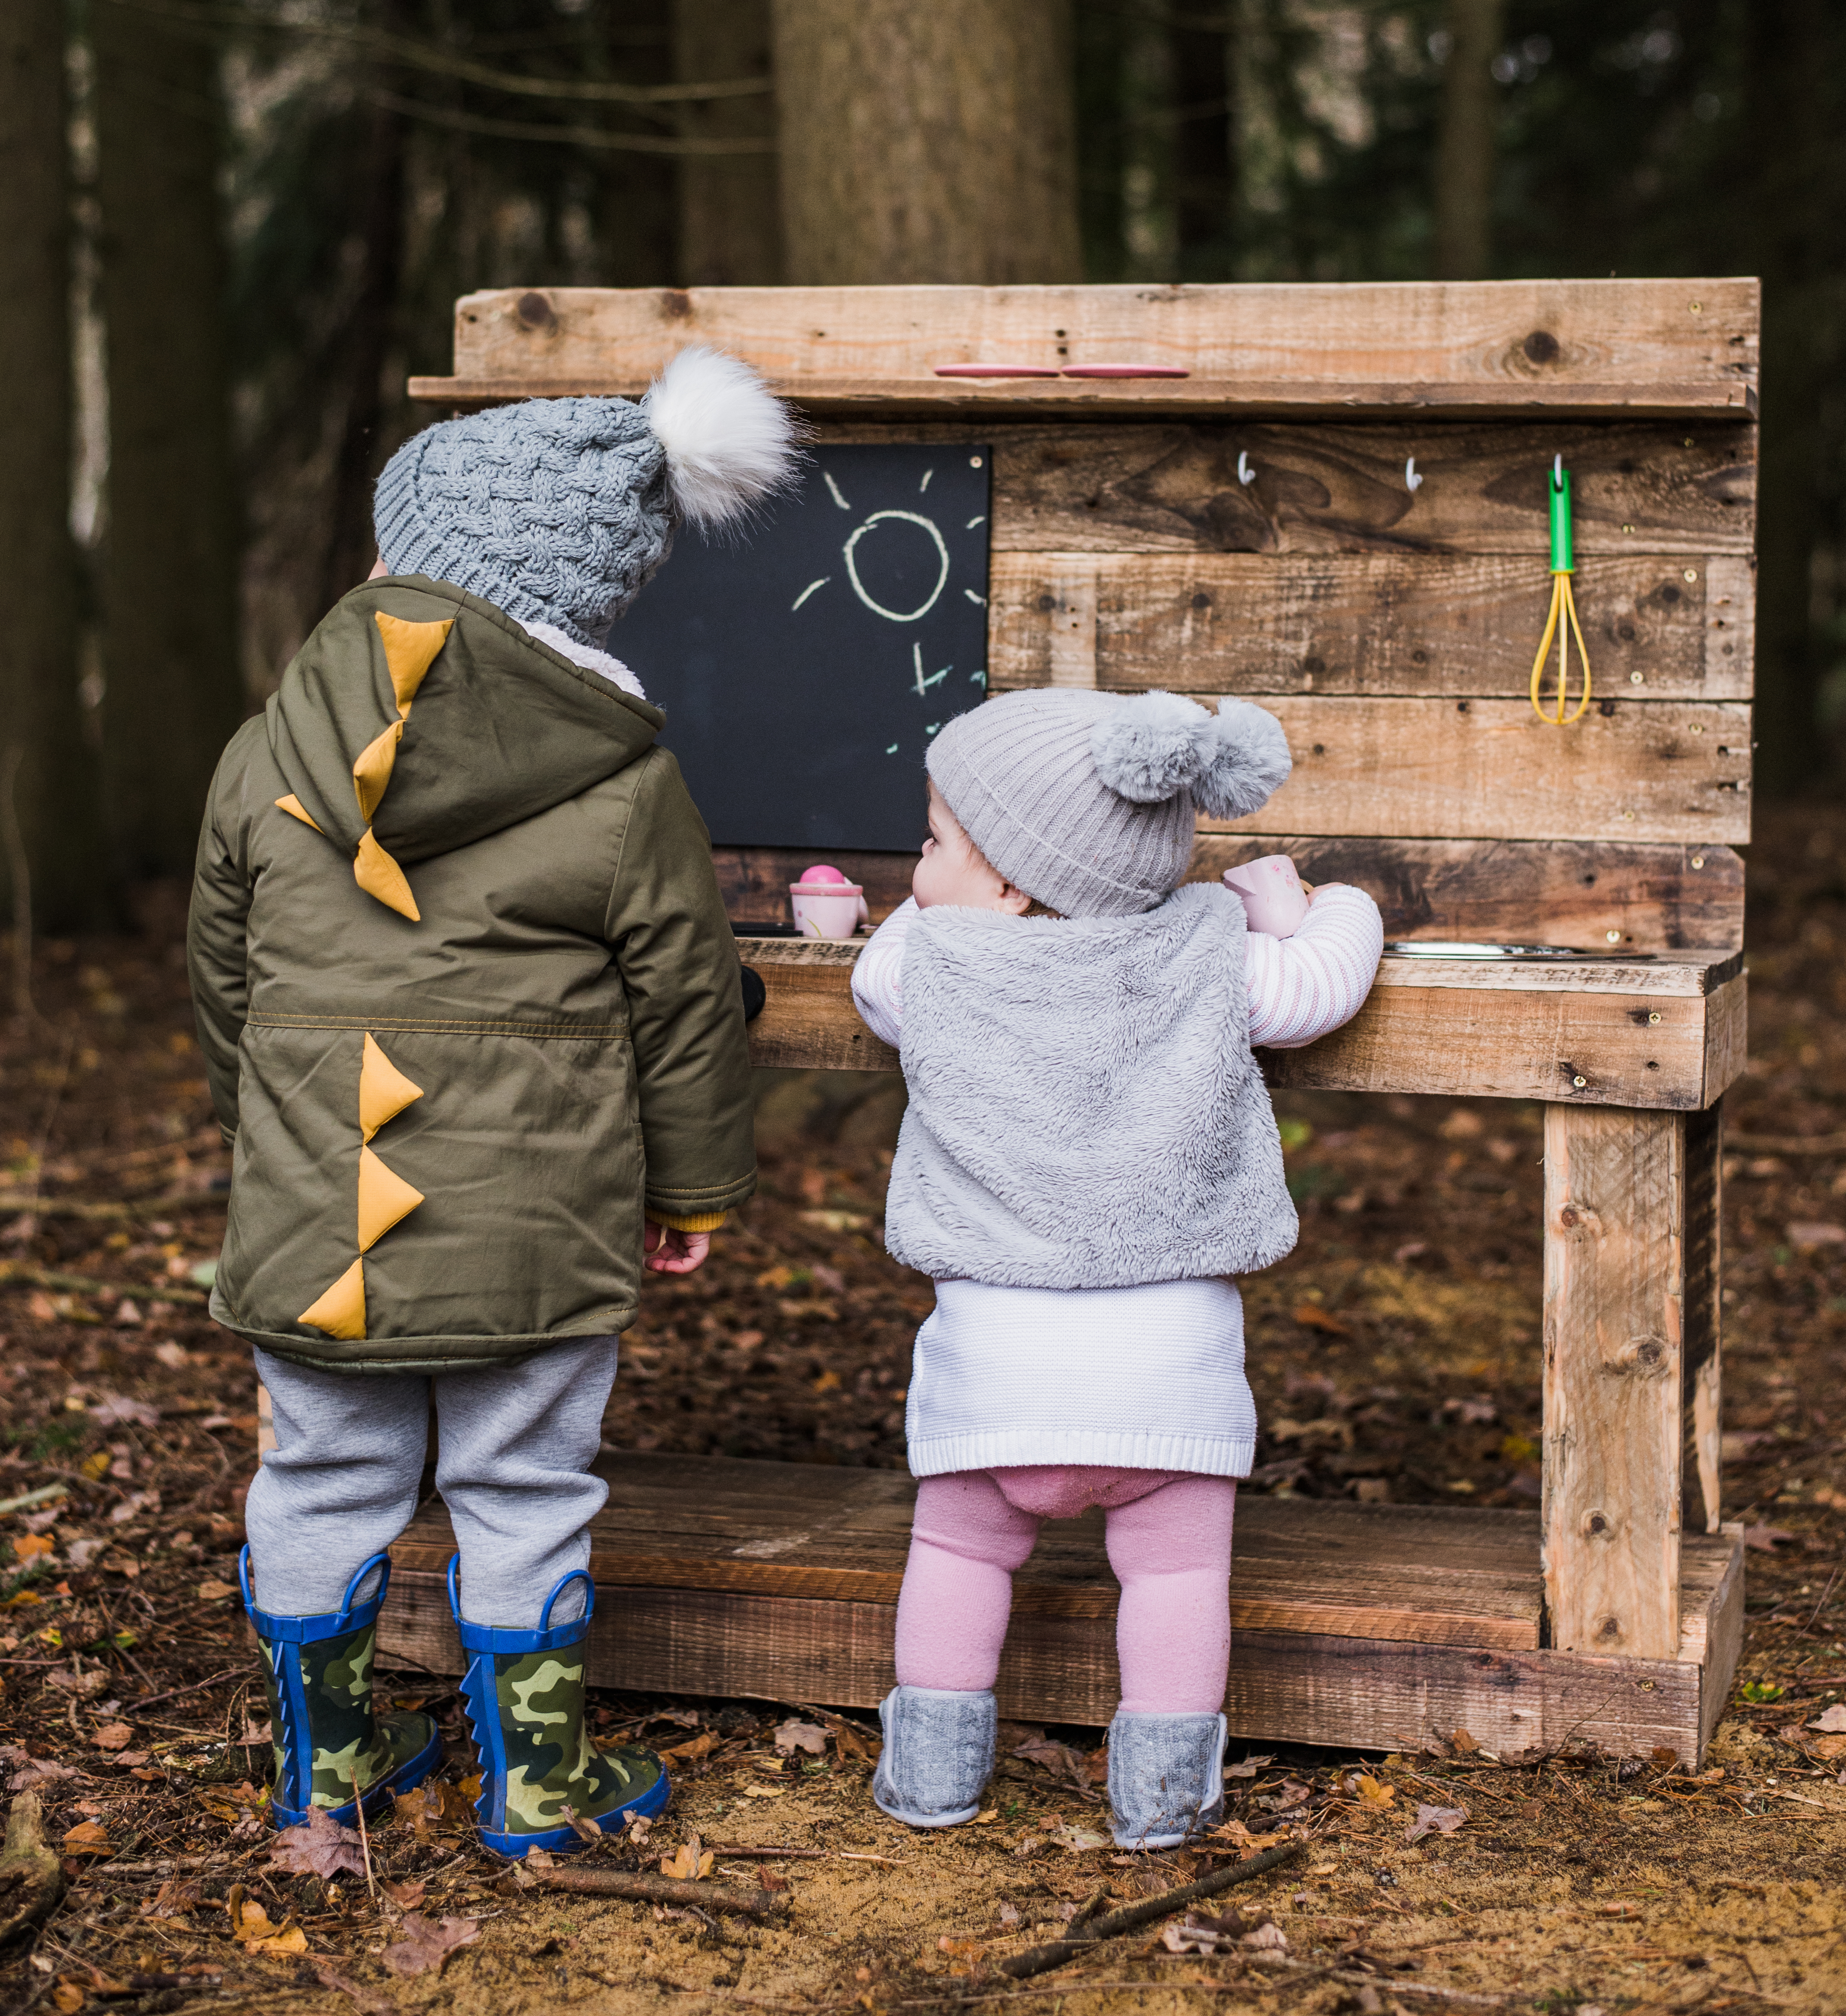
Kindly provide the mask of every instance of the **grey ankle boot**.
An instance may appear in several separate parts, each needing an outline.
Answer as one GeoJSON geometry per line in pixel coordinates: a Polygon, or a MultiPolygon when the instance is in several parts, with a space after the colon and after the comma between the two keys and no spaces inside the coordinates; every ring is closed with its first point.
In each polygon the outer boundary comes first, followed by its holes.
{"type": "Polygon", "coordinates": [[[1224,1715],[1200,1713],[1117,1713],[1108,1733],[1108,1787],[1114,1816],[1114,1838],[1117,1845],[1129,1849],[1164,1849],[1179,1845],[1190,1835],[1208,1830],[1221,1822],[1224,1810],[1222,1762],[1228,1729],[1224,1715]]]}
{"type": "Polygon", "coordinates": [[[912,1826],[934,1828],[972,1820],[994,1767],[998,1715],[993,1693],[953,1691],[899,1686],[880,1705],[884,1744],[872,1785],[875,1803],[889,1816],[912,1826]]]}

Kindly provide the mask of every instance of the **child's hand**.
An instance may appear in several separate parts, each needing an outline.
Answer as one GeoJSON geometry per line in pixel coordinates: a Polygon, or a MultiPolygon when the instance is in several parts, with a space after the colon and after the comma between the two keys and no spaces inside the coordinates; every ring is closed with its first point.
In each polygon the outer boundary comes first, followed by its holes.
{"type": "Polygon", "coordinates": [[[650,1271],[675,1275],[689,1274],[703,1264],[710,1251],[711,1237],[710,1232],[689,1232],[664,1227],[650,1219],[646,1223],[644,1232],[644,1265],[650,1271]]]}

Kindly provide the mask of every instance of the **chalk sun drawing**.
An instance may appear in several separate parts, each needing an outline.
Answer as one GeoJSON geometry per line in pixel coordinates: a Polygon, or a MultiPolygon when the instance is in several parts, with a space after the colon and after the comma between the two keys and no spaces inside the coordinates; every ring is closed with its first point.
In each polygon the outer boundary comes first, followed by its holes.
{"type": "Polygon", "coordinates": [[[842,550],[851,585],[862,603],[875,613],[894,622],[906,623],[919,621],[934,607],[949,578],[951,563],[948,549],[939,530],[930,519],[915,513],[889,509],[873,513],[853,531],[842,550]],[[913,610],[899,611],[884,607],[873,597],[859,578],[855,552],[861,539],[876,526],[887,521],[904,521],[921,527],[934,543],[938,557],[938,574],[927,598],[913,610]]]}
{"type": "Polygon", "coordinates": [[[806,601],[830,580],[830,577],[823,577],[811,582],[806,587],[791,605],[790,613],[798,610],[806,601]]]}
{"type": "Polygon", "coordinates": [[[840,491],[831,473],[823,470],[822,473],[825,482],[835,504],[842,510],[850,511],[851,507],[840,491]]]}

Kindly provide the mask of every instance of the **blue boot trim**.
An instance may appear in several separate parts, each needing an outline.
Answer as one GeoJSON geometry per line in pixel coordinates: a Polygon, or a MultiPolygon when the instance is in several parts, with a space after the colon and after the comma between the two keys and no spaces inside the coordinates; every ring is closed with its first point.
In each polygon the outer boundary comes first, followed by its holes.
{"type": "MultiPolygon", "coordinates": [[[[447,1582],[452,1615],[469,1662],[459,1687],[481,1764],[482,1791],[475,1807],[482,1844],[502,1859],[521,1859],[534,1847],[552,1852],[572,1852],[586,1845],[570,1827],[534,1834],[515,1834],[505,1830],[508,1769],[498,1706],[496,1656],[567,1649],[581,1643],[588,1634],[594,1611],[596,1589],[588,1570],[573,1571],[559,1579],[546,1598],[538,1629],[521,1630],[473,1624],[463,1618],[460,1607],[459,1553],[448,1561],[447,1582]],[[585,1584],[585,1607],[581,1617],[556,1627],[549,1622],[555,1604],[567,1587],[577,1580],[585,1584]]],[[[612,1809],[591,1822],[604,1832],[620,1832],[630,1816],[652,1818],[666,1808],[671,1796],[670,1778],[664,1769],[657,1783],[633,1802],[612,1809]]]]}

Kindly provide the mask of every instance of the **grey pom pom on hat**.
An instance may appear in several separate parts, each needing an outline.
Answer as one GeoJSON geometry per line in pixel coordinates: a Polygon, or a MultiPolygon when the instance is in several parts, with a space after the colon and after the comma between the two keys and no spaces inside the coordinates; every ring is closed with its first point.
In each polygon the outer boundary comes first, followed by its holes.
{"type": "Polygon", "coordinates": [[[1182,697],[1157,691],[1130,697],[1082,690],[1041,689],[1004,695],[950,722],[929,750],[928,774],[970,837],[999,874],[1039,902],[1067,916],[1128,916],[1154,907],[1182,880],[1192,855],[1196,812],[1228,819],[1256,812],[1289,775],[1292,762],[1279,722],[1250,702],[1227,698],[1215,713],[1182,697]]]}
{"type": "Polygon", "coordinates": [[[640,402],[613,398],[534,399],[455,418],[417,434],[391,458],[376,487],[374,520],[380,553],[391,574],[424,574],[480,596],[522,623],[551,623],[581,643],[600,647],[610,626],[667,557],[678,524],[725,524],[786,483],[794,469],[793,423],[750,367],[720,352],[694,347],[675,356],[640,402]]]}

